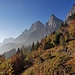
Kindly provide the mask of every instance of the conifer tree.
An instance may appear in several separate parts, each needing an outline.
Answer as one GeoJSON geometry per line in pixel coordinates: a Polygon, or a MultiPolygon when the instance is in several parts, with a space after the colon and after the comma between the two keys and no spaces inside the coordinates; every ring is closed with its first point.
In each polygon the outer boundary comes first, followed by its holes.
{"type": "Polygon", "coordinates": [[[31,47],[31,51],[35,50],[35,43],[33,42],[31,47]]]}
{"type": "Polygon", "coordinates": [[[38,40],[35,47],[36,50],[38,50],[39,44],[38,40]]]}

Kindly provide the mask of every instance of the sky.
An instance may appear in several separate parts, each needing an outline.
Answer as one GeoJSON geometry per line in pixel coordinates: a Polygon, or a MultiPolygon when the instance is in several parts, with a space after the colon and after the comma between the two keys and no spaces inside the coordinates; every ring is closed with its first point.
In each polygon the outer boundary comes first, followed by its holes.
{"type": "Polygon", "coordinates": [[[29,29],[33,23],[37,21],[38,20],[39,20],[43,23],[45,24],[49,19],[51,14],[53,14],[57,17],[63,20],[65,20],[65,19],[73,4],[75,4],[75,0],[0,0],[0,44],[5,38],[9,38],[11,37],[15,38],[19,36],[25,29],[29,29]]]}

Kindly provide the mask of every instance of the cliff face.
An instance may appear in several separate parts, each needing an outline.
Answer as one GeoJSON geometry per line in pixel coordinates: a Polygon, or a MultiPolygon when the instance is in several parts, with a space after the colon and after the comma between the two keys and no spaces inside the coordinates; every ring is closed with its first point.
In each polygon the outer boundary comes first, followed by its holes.
{"type": "Polygon", "coordinates": [[[70,10],[66,18],[66,21],[69,25],[70,21],[70,17],[75,13],[75,3],[70,10]]]}
{"type": "Polygon", "coordinates": [[[45,27],[46,31],[45,29],[46,35],[47,35],[53,32],[54,31],[58,30],[63,22],[62,20],[58,18],[54,15],[52,14],[50,17],[50,18],[46,24],[46,29],[45,27]]]}

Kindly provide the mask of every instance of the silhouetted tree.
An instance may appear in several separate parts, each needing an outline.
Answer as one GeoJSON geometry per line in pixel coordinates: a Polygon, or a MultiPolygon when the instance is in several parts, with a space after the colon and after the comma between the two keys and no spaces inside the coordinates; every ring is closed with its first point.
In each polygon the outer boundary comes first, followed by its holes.
{"type": "Polygon", "coordinates": [[[18,55],[21,51],[20,48],[18,48],[17,53],[18,55]]]}
{"type": "Polygon", "coordinates": [[[38,40],[35,46],[35,49],[38,50],[39,44],[38,40]]]}
{"type": "Polygon", "coordinates": [[[33,42],[31,47],[31,51],[35,50],[35,43],[33,42]]]}

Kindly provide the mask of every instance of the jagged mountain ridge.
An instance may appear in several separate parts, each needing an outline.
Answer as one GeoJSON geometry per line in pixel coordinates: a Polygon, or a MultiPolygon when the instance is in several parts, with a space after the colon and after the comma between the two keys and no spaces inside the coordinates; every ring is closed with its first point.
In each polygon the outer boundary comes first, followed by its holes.
{"type": "MultiPolygon", "coordinates": [[[[24,33],[23,31],[21,35],[16,38],[13,42],[16,43],[21,43],[25,41],[30,37],[32,37],[31,34],[37,30],[43,30],[44,28],[44,24],[39,21],[36,21],[36,22],[32,24],[29,30],[25,29],[24,33]]],[[[34,34],[33,38],[35,36],[34,34]]],[[[35,34],[36,34],[36,33],[35,32],[35,34]]],[[[37,40],[38,40],[38,39],[37,38],[37,40]]]]}
{"type": "Polygon", "coordinates": [[[31,25],[31,27],[29,28],[29,30],[25,29],[25,31],[24,32],[22,32],[22,34],[16,38],[11,42],[11,45],[9,45],[9,42],[7,44],[5,44],[2,46],[0,47],[0,50],[6,51],[6,50],[9,50],[10,48],[11,47],[11,49],[16,47],[17,48],[19,44],[20,47],[21,45],[29,45],[32,44],[33,42],[40,41],[42,38],[44,38],[46,35],[51,34],[53,31],[56,31],[57,29],[59,29],[60,26],[61,26],[61,24],[63,23],[63,21],[59,19],[55,15],[51,15],[51,17],[50,17],[49,21],[47,23],[45,26],[43,23],[40,22],[40,21],[37,21],[31,25]],[[16,46],[13,47],[11,47],[12,44],[14,44],[15,45],[16,44],[16,46]],[[7,46],[10,46],[10,47],[7,47],[7,46]],[[7,45],[8,44],[8,45],[7,45]],[[4,49],[5,48],[5,49],[4,49]]]}
{"type": "Polygon", "coordinates": [[[32,24],[29,30],[26,29],[22,34],[15,39],[15,43],[19,43],[26,42],[26,45],[29,44],[33,43],[31,42],[36,42],[37,40],[41,40],[43,38],[47,35],[53,32],[54,30],[55,32],[58,28],[59,30],[59,28],[63,22],[63,21],[59,19],[54,15],[52,14],[50,17],[49,22],[48,20],[48,25],[45,25],[39,21],[39,20],[32,24]]]}

